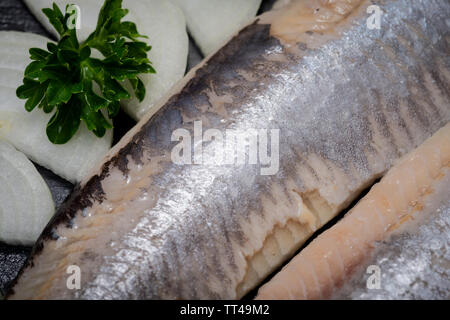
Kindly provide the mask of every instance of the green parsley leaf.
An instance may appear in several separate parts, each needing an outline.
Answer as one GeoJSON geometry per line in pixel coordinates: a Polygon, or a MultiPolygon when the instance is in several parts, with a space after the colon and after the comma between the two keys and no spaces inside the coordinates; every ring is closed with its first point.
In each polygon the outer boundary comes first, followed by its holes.
{"type": "Polygon", "coordinates": [[[77,97],[73,99],[71,99],[69,103],[61,105],[57,110],[50,120],[47,126],[46,132],[49,139],[52,143],[57,144],[64,144],[68,142],[73,136],[77,131],[80,125],[81,119],[81,113],[80,104],[77,97]]]}
{"type": "Polygon", "coordinates": [[[75,29],[68,28],[71,15],[66,7],[65,15],[56,4],[50,8],[42,9],[61,39],[56,43],[51,42],[47,43],[47,50],[35,48],[29,50],[31,62],[26,68],[22,85],[16,91],[18,98],[27,100],[24,107],[29,112],[37,107],[46,113],[54,112],[47,126],[47,136],[52,143],[63,144],[69,141],[78,130],[82,121],[97,137],[103,137],[108,129],[114,127],[105,117],[112,119],[119,113],[121,100],[132,98],[130,92],[122,85],[124,81],[129,81],[138,100],[143,102],[146,92],[145,87],[138,75],[146,73],[156,73],[147,56],[152,47],[138,39],[147,38],[139,33],[136,25],[132,22],[122,20],[128,13],[127,9],[122,8],[122,0],[105,0],[99,15],[96,28],[84,43],[79,43],[75,29]],[[105,58],[99,59],[91,57],[92,49],[98,50],[105,58]]]}
{"type": "Polygon", "coordinates": [[[24,85],[18,88],[16,93],[19,98],[24,99],[28,99],[25,105],[25,109],[30,112],[43,100],[45,93],[47,89],[48,83],[46,82],[42,84],[37,81],[32,80],[25,78],[24,81],[24,85]]]}
{"type": "Polygon", "coordinates": [[[44,61],[50,56],[50,53],[42,49],[38,48],[32,48],[29,50],[30,56],[31,60],[44,61]]]}

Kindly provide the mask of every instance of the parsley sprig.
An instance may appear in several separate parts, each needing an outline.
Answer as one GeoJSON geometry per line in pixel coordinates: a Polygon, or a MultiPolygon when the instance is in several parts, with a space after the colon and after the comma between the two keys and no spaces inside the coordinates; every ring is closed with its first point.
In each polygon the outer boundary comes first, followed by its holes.
{"type": "Polygon", "coordinates": [[[17,89],[17,96],[21,99],[26,99],[25,109],[30,112],[37,107],[48,113],[55,111],[46,128],[48,139],[55,144],[63,144],[69,141],[77,131],[82,120],[97,137],[103,137],[108,129],[114,127],[107,118],[111,119],[118,114],[120,101],[131,98],[130,93],[121,84],[124,80],[129,80],[136,96],[142,102],[146,93],[144,85],[138,75],[145,73],[156,73],[146,55],[152,48],[145,43],[137,39],[146,37],[139,34],[134,23],[121,20],[128,14],[128,10],[122,8],[122,0],[106,0],[99,14],[97,27],[84,43],[79,43],[75,28],[70,28],[68,22],[72,15],[66,11],[64,15],[55,3],[52,8],[42,10],[58,33],[60,40],[56,43],[49,42],[46,50],[35,48],[30,49],[30,56],[33,61],[26,68],[22,86],[17,89]],[[105,59],[92,58],[93,49],[98,50],[105,59]]]}

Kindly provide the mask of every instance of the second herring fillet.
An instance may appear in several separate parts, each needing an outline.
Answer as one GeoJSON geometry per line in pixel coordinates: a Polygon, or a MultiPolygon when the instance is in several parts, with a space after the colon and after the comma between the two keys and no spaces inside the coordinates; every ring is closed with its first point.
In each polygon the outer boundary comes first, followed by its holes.
{"type": "MultiPolygon", "coordinates": [[[[428,212],[421,212],[424,206],[425,199],[436,193],[433,183],[443,179],[446,175],[450,175],[450,122],[416,149],[407,155],[387,173],[380,183],[376,184],[364,198],[338,223],[320,235],[287,264],[273,279],[259,289],[257,299],[310,299],[329,298],[337,288],[347,279],[354,269],[366,259],[373,250],[376,242],[386,240],[391,233],[401,225],[413,218],[416,212],[423,216],[428,212]]],[[[443,196],[448,198],[450,185],[444,184],[447,191],[443,196]]]]}
{"type": "Polygon", "coordinates": [[[150,114],[137,125],[110,154],[96,174],[81,184],[45,231],[9,294],[10,298],[58,299],[175,299],[240,298],[253,288],[291,256],[313,232],[322,226],[350,203],[366,187],[383,174],[401,157],[418,146],[450,120],[449,66],[448,47],[449,31],[446,20],[450,12],[450,3],[444,0],[400,0],[375,2],[382,10],[385,23],[380,30],[368,30],[366,9],[373,1],[293,1],[289,6],[262,16],[189,75],[155,114],[150,114]],[[172,134],[181,127],[193,137],[196,121],[202,121],[203,132],[211,128],[224,134],[226,130],[279,129],[279,170],[273,175],[261,175],[262,164],[216,165],[210,160],[216,150],[230,150],[216,138],[203,145],[203,161],[196,165],[178,165],[171,160],[171,152],[178,143],[171,141],[172,134]],[[79,266],[81,273],[81,290],[67,290],[67,267],[79,266]]]}

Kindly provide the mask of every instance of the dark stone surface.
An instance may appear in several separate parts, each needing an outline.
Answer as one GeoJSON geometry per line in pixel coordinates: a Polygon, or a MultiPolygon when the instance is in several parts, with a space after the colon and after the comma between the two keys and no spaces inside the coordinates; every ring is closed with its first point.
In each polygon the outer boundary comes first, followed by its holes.
{"type": "Polygon", "coordinates": [[[0,30],[11,30],[31,32],[37,33],[43,35],[49,35],[45,30],[34,17],[25,6],[22,1],[18,0],[0,0],[0,30]]]}
{"type": "Polygon", "coordinates": [[[19,270],[24,263],[31,251],[31,248],[23,247],[16,247],[10,246],[0,243],[0,297],[5,294],[4,290],[6,285],[16,276],[19,270]]]}

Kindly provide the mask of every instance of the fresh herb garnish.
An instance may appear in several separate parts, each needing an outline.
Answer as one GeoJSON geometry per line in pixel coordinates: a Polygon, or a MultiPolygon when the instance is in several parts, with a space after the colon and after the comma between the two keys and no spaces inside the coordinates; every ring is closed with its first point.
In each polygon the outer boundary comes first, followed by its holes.
{"type": "Polygon", "coordinates": [[[128,10],[122,8],[122,0],[106,0],[99,14],[97,27],[84,43],[80,44],[77,38],[76,29],[69,27],[68,21],[72,17],[66,10],[65,16],[55,3],[53,9],[47,8],[42,10],[61,37],[58,43],[48,43],[47,50],[35,48],[30,49],[31,62],[26,69],[23,84],[17,90],[17,96],[21,99],[26,99],[25,109],[30,112],[37,106],[48,114],[56,109],[46,128],[48,139],[55,144],[63,144],[69,141],[77,131],[82,120],[97,137],[103,137],[108,129],[113,127],[104,114],[110,119],[116,116],[120,108],[119,102],[124,99],[130,99],[131,95],[120,83],[129,80],[138,99],[142,102],[146,93],[144,85],[137,75],[145,73],[156,73],[146,55],[152,48],[137,39],[145,37],[139,34],[134,23],[120,21],[128,14],[128,10]],[[104,59],[91,58],[92,49],[96,49],[103,55],[104,59]]]}

